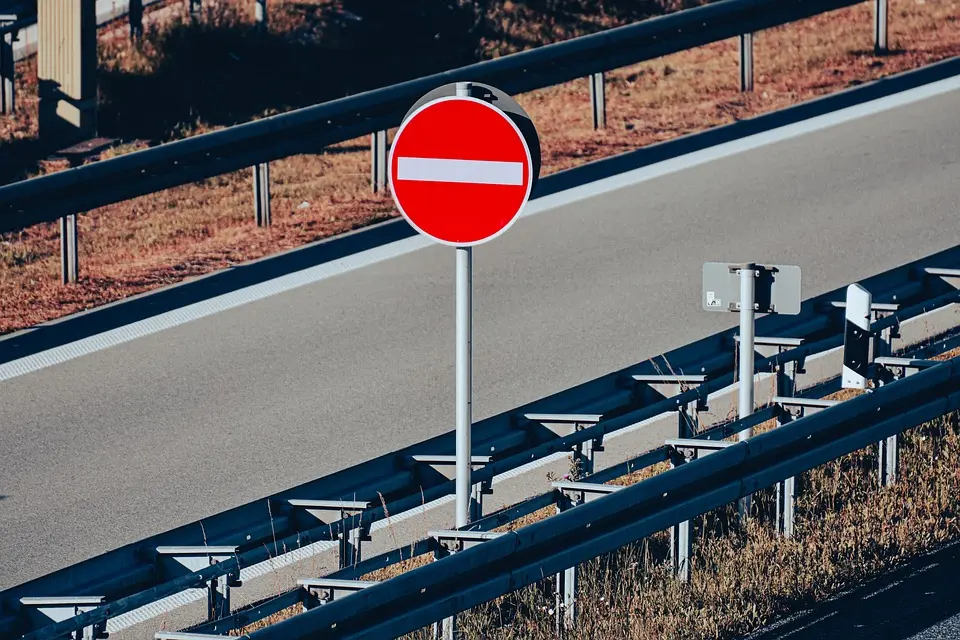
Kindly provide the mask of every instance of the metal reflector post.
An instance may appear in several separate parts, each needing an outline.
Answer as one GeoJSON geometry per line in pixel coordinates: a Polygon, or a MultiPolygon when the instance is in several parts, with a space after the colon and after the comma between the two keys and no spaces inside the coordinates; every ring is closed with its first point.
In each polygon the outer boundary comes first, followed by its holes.
{"type": "Polygon", "coordinates": [[[858,284],[848,286],[846,296],[844,337],[842,363],[842,388],[865,389],[870,355],[870,320],[872,297],[870,292],[858,284]]]}
{"type": "Polygon", "coordinates": [[[747,33],[740,36],[740,84],[742,92],[753,91],[754,87],[753,41],[753,33],[747,33]]]}

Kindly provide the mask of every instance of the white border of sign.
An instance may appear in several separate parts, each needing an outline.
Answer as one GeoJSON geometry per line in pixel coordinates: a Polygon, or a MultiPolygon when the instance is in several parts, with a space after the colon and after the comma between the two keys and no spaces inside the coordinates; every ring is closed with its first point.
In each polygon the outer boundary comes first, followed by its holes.
{"type": "MultiPolygon", "coordinates": [[[[448,246],[461,247],[474,246],[485,243],[500,236],[514,224],[527,204],[532,190],[533,178],[532,174],[533,166],[531,154],[526,140],[521,131],[508,115],[493,105],[477,98],[462,96],[445,96],[424,104],[415,111],[402,123],[393,139],[388,157],[388,178],[391,194],[397,209],[411,226],[419,233],[437,242],[448,246]],[[522,143],[526,158],[528,178],[526,192],[520,206],[508,223],[500,230],[491,236],[475,242],[465,243],[459,243],[449,242],[435,237],[418,227],[404,210],[398,199],[394,188],[393,159],[397,143],[408,123],[423,111],[432,106],[445,101],[468,101],[480,104],[496,113],[510,125],[522,143]]],[[[457,202],[452,202],[449,207],[453,213],[457,206],[457,202]]],[[[464,124],[469,127],[469,122],[464,124]]]]}

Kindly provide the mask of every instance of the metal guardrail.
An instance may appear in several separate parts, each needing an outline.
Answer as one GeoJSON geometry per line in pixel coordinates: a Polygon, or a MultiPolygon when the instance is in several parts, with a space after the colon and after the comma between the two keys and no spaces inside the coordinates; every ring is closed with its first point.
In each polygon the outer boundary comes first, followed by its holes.
{"type": "MultiPolygon", "coordinates": [[[[0,637],[57,638],[66,633],[113,620],[189,589],[206,589],[211,580],[232,581],[244,571],[275,559],[269,550],[280,548],[300,555],[320,552],[309,545],[340,541],[342,563],[377,523],[454,493],[453,481],[437,472],[433,463],[453,450],[453,434],[446,434],[332,475],[204,519],[202,529],[196,522],[112,551],[0,593],[0,637]],[[26,613],[22,598],[67,597],[93,593],[106,602],[52,625],[26,613]],[[189,571],[172,568],[158,554],[158,548],[195,549],[209,545],[229,548],[235,552],[216,564],[189,571]],[[329,514],[319,522],[309,511],[326,510],[329,514]]],[[[696,371],[705,378],[699,385],[668,398],[652,392],[649,381],[660,373],[655,363],[643,363],[475,424],[475,454],[488,454],[473,481],[489,488],[493,479],[555,454],[569,454],[591,465],[593,445],[649,420],[678,415],[685,425],[692,408],[734,384],[734,334],[730,331],[694,343],[666,355],[671,366],[680,371],[696,371]],[[587,427],[560,435],[544,427],[544,423],[572,421],[587,427]]],[[[880,335],[883,355],[892,355],[893,330],[917,324],[927,338],[930,313],[960,302],[960,247],[871,278],[862,283],[875,293],[875,301],[897,303],[878,311],[873,327],[880,335]]],[[[791,395],[794,386],[781,384],[781,376],[793,376],[806,366],[808,378],[816,354],[836,350],[842,343],[842,311],[832,303],[843,294],[839,290],[805,303],[799,316],[767,316],[758,320],[758,334],[776,338],[758,341],[775,351],[770,357],[757,359],[754,370],[777,376],[778,395],[791,395]]],[[[909,366],[897,360],[890,366],[909,366]]]]}
{"type": "Polygon", "coordinates": [[[912,427],[960,409],[960,356],[858,397],[738,443],[730,443],[708,455],[557,514],[545,520],[503,534],[350,595],[333,600],[248,635],[251,640],[293,640],[316,637],[347,639],[397,637],[542,580],[545,575],[560,575],[576,565],[750,495],[834,459],[886,439],[912,427]]]}
{"type": "MultiPolygon", "coordinates": [[[[372,134],[373,189],[385,188],[386,129],[399,125],[408,108],[427,91],[458,80],[490,84],[514,95],[585,77],[589,77],[595,126],[605,124],[603,72],[733,37],[741,37],[741,67],[751,70],[749,83],[744,75],[743,90],[752,84],[752,33],[858,3],[862,0],[723,0],[713,3],[440,73],[170,143],[87,165],[0,187],[0,234],[40,223],[63,219],[64,251],[76,252],[76,246],[66,247],[66,236],[75,236],[76,215],[103,206],[242,169],[254,167],[254,211],[258,224],[269,224],[269,186],[263,166],[271,161],[300,153],[312,153],[326,146],[372,134]]],[[[886,15],[886,0],[877,0],[877,16],[886,15]]]]}

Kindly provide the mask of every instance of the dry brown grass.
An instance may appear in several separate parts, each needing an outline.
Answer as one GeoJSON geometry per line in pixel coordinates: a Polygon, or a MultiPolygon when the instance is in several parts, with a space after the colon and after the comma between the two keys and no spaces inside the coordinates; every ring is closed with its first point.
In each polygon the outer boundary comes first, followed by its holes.
{"type": "MultiPolygon", "coordinates": [[[[81,282],[66,287],[59,285],[59,250],[57,225],[41,225],[0,237],[0,334],[297,246],[396,216],[390,196],[370,193],[367,139],[342,143],[315,155],[294,156],[271,164],[274,227],[260,230],[253,223],[250,172],[245,170],[95,210],[79,218],[81,282]]],[[[956,0],[891,0],[891,44],[896,54],[876,58],[871,51],[871,3],[866,3],[761,33],[756,39],[756,92],[750,96],[738,93],[736,42],[726,41],[610,73],[608,129],[596,133],[590,125],[586,82],[569,83],[518,97],[538,125],[543,147],[543,174],[782,107],[887,74],[913,68],[960,53],[960,24],[956,0]]],[[[499,39],[480,42],[486,55],[537,44],[536,38],[560,38],[622,21],[615,14],[592,15],[573,23],[567,15],[531,14],[529,6],[505,3],[496,15],[502,20],[499,39]]],[[[104,49],[103,67],[122,73],[141,70],[149,80],[150,54],[132,51],[124,39],[116,39],[104,49]]],[[[27,95],[24,110],[14,122],[0,116],[0,141],[27,145],[35,127],[36,103],[27,95]]],[[[273,23],[303,29],[305,16],[281,14],[289,7],[309,7],[311,3],[274,3],[273,23]]],[[[216,125],[199,118],[176,126],[171,136],[189,135],[216,125]]],[[[35,64],[29,61],[19,72],[22,90],[35,81],[35,64]]],[[[223,20],[247,21],[242,10],[223,20]]]]}
{"type": "MultiPolygon", "coordinates": [[[[881,488],[877,485],[876,446],[857,451],[798,476],[795,537],[780,538],[770,525],[774,507],[771,487],[754,495],[753,515],[745,525],[738,520],[732,504],[693,520],[694,540],[690,583],[681,585],[670,572],[668,531],[661,531],[637,543],[581,565],[577,598],[579,622],[568,638],[709,639],[733,637],[748,633],[800,608],[807,608],[878,576],[915,557],[960,536],[960,413],[954,413],[901,433],[899,479],[893,487],[881,488]]],[[[546,640],[555,637],[553,577],[460,615],[465,638],[546,640]]],[[[424,554],[364,575],[360,579],[384,581],[432,562],[432,554],[424,554]]],[[[610,484],[630,486],[670,469],[666,461],[611,480],[610,484]]],[[[493,530],[500,532],[512,531],[554,515],[551,505],[493,530]]],[[[299,604],[236,632],[249,633],[302,612],[299,604]]],[[[848,400],[864,392],[846,389],[827,395],[827,399],[848,400]]],[[[775,419],[754,427],[756,435],[777,427],[775,419]]],[[[943,361],[960,355],[960,347],[931,358],[943,361]]],[[[424,629],[404,637],[420,639],[431,637],[431,630],[424,629]]]]}
{"type": "MultiPolygon", "coordinates": [[[[800,480],[795,538],[778,538],[763,517],[752,518],[744,528],[738,525],[729,507],[696,520],[690,584],[681,584],[671,576],[667,562],[668,543],[665,531],[618,552],[582,565],[578,600],[580,623],[568,634],[570,638],[702,639],[731,637],[750,632],[797,608],[807,607],[883,573],[910,558],[960,536],[957,496],[960,488],[960,431],[956,414],[910,430],[901,440],[901,476],[895,487],[877,488],[875,449],[862,450],[804,474],[800,480]]],[[[482,606],[461,617],[468,638],[537,639],[553,638],[554,601],[548,580],[482,606]]],[[[425,637],[423,631],[408,637],[425,637]]]]}

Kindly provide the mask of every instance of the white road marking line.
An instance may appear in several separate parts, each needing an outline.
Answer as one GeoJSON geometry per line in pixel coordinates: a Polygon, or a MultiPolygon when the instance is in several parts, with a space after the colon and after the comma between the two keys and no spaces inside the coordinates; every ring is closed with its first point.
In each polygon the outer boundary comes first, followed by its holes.
{"type": "Polygon", "coordinates": [[[398,162],[397,180],[401,180],[494,185],[523,186],[523,162],[486,161],[434,158],[399,157],[398,162]]]}
{"type": "MultiPolygon", "coordinates": [[[[0,382],[17,377],[103,350],[208,316],[393,258],[438,245],[424,236],[418,235],[278,277],[274,279],[224,294],[127,325],[11,361],[0,365],[0,382]]],[[[772,144],[941,95],[960,89],[960,76],[954,76],[777,128],[727,142],[531,200],[521,213],[520,217],[532,216],[680,171],[772,144]]]]}

